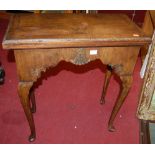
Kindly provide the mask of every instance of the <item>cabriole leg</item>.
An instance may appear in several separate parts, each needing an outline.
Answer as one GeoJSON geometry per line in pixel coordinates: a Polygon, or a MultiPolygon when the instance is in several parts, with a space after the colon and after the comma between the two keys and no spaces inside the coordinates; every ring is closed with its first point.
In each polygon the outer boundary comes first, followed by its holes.
{"type": "Polygon", "coordinates": [[[107,68],[105,76],[104,84],[101,97],[100,102],[100,104],[104,104],[105,102],[105,97],[107,90],[110,80],[112,73],[112,67],[109,65],[107,65],[107,68]]]}
{"type": "Polygon", "coordinates": [[[21,102],[22,105],[27,119],[28,121],[31,132],[30,136],[29,137],[29,141],[31,142],[35,140],[36,136],[35,127],[33,117],[30,106],[29,99],[29,93],[31,88],[33,84],[32,82],[19,82],[18,87],[18,92],[21,102]]]}
{"type": "Polygon", "coordinates": [[[119,96],[112,111],[111,116],[109,120],[108,126],[108,130],[112,132],[115,131],[115,128],[113,124],[114,120],[122,105],[128,93],[132,83],[132,76],[120,76],[120,77],[122,84],[122,88],[121,88],[119,96]]]}

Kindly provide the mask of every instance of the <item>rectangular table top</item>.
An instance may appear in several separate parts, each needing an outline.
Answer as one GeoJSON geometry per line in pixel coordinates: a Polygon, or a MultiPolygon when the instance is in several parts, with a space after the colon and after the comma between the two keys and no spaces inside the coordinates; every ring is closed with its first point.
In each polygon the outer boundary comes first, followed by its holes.
{"type": "Polygon", "coordinates": [[[147,37],[137,25],[129,19],[126,15],[120,14],[51,14],[53,13],[47,14],[34,14],[29,13],[25,14],[15,14],[12,18],[9,25],[8,30],[3,41],[3,48],[8,49],[15,49],[38,48],[47,48],[70,47],[77,47],[106,46],[110,46],[141,45],[146,44],[151,42],[151,38],[147,37]]]}

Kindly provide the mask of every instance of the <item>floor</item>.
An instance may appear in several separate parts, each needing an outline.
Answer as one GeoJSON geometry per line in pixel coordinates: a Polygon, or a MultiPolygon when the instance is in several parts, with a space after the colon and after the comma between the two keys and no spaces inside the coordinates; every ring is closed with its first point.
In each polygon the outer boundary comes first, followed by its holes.
{"type": "MultiPolygon", "coordinates": [[[[104,80],[105,68],[100,61],[91,62],[83,67],[78,67],[66,62],[61,62],[54,68],[47,71],[35,85],[36,89],[35,94],[36,94],[37,110],[36,114],[34,116],[36,126],[37,138],[34,143],[71,144],[122,144],[135,144],[139,143],[139,122],[136,116],[136,112],[139,94],[142,81],[139,75],[141,64],[140,58],[139,58],[135,67],[134,74],[134,81],[131,90],[128,95],[123,106],[120,111],[115,121],[115,126],[117,131],[112,133],[107,130],[107,124],[115,101],[119,92],[119,79],[114,76],[112,77],[106,98],[106,102],[103,106],[99,104],[100,97],[104,80]]],[[[27,122],[17,94],[17,87],[18,81],[14,56],[12,51],[3,50],[0,43],[0,60],[6,72],[5,84],[0,86],[0,143],[29,143],[27,139],[29,134],[29,130],[27,122]]],[[[1,42],[7,27],[7,21],[0,19],[0,42],[1,42]]]]}

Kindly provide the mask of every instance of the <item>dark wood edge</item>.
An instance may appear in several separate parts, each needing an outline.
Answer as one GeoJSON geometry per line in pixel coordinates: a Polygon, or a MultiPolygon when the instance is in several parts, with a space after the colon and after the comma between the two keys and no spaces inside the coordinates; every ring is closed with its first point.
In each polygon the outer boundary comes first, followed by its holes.
{"type": "Polygon", "coordinates": [[[128,46],[141,46],[146,44],[147,45],[151,43],[151,38],[147,37],[145,38],[138,39],[132,38],[128,38],[122,39],[124,38],[119,38],[116,40],[108,39],[89,39],[91,40],[85,39],[67,39],[69,40],[63,39],[65,40],[61,39],[57,40],[58,39],[37,39],[15,40],[7,40],[5,37],[2,43],[3,48],[6,49],[24,49],[31,48],[29,49],[40,48],[60,48],[83,47],[104,47],[128,46]]]}
{"type": "Polygon", "coordinates": [[[151,144],[150,135],[149,125],[149,121],[147,120],[140,120],[140,144],[151,144]]]}

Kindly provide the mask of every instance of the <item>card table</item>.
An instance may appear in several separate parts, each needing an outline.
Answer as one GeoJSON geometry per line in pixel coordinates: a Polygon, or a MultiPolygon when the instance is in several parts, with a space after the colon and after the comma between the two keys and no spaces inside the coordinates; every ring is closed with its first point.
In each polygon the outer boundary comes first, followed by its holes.
{"type": "Polygon", "coordinates": [[[146,36],[138,26],[129,19],[126,15],[120,14],[47,14],[30,14],[14,14],[10,21],[9,25],[2,44],[4,49],[6,49],[14,51],[15,58],[19,80],[18,87],[18,92],[26,117],[28,121],[31,133],[29,137],[30,142],[34,141],[36,137],[35,126],[33,116],[36,110],[36,106],[33,85],[41,76],[41,72],[45,72],[47,68],[55,67],[60,61],[64,61],[72,63],[76,65],[84,65],[90,62],[98,59],[107,67],[103,89],[100,101],[101,104],[104,104],[104,100],[110,79],[113,72],[121,79],[121,87],[120,92],[113,109],[109,120],[108,127],[108,131],[115,131],[114,124],[113,126],[114,120],[126,97],[130,89],[133,80],[132,76],[140,48],[144,45],[149,45],[151,42],[151,38],[146,36]]]}

